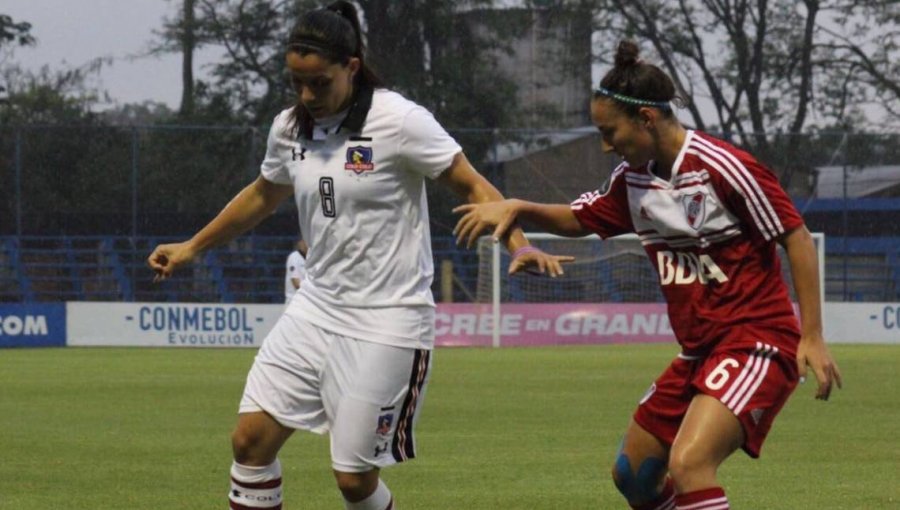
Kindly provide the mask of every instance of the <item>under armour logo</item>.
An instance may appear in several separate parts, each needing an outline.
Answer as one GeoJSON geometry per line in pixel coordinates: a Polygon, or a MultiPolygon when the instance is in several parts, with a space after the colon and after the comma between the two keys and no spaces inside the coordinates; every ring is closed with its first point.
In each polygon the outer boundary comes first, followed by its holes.
{"type": "Polygon", "coordinates": [[[303,147],[301,149],[299,153],[295,150],[297,149],[292,147],[292,161],[296,161],[298,155],[301,161],[305,160],[305,153],[307,152],[307,148],[303,147]]]}

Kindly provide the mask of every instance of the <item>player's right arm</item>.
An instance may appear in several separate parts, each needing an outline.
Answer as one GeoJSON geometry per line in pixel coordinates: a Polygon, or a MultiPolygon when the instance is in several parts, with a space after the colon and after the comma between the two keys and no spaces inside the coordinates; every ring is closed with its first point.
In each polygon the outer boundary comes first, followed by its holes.
{"type": "Polygon", "coordinates": [[[828,400],[835,383],[839,389],[843,386],[841,373],[829,350],[822,334],[821,290],[819,286],[819,267],[816,249],[810,234],[805,226],[801,226],[777,238],[786,251],[798,300],[800,316],[801,335],[797,351],[798,370],[802,381],[807,373],[807,367],[811,368],[818,382],[816,398],[822,400],[828,400]]]}
{"type": "Polygon", "coordinates": [[[167,278],[178,268],[190,262],[198,255],[208,249],[225,243],[257,225],[274,211],[279,204],[293,194],[293,186],[272,183],[261,176],[235,196],[215,218],[189,240],[180,243],[164,244],[156,247],[147,260],[148,266],[156,273],[155,282],[167,278]]]}
{"type": "Polygon", "coordinates": [[[501,239],[518,220],[534,225],[545,232],[568,237],[581,237],[589,234],[576,217],[569,204],[547,204],[531,202],[515,199],[508,199],[503,201],[462,205],[454,208],[454,212],[463,214],[454,229],[458,244],[465,239],[470,247],[481,233],[491,227],[495,227],[492,236],[496,239],[501,239]]]}

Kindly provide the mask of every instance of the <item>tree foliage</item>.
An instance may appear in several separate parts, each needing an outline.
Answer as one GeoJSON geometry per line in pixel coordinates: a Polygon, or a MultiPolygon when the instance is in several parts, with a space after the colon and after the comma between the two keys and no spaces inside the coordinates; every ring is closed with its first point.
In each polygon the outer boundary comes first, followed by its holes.
{"type": "Polygon", "coordinates": [[[108,59],[95,59],[80,67],[52,70],[46,65],[36,72],[28,71],[17,65],[0,66],[0,76],[7,90],[6,106],[0,110],[0,124],[75,124],[96,123],[95,107],[106,99],[105,93],[96,86],[93,81],[99,74],[103,66],[108,63],[108,59]]]}
{"type": "Polygon", "coordinates": [[[509,18],[491,17],[481,15],[495,2],[480,0],[466,3],[469,12],[461,12],[458,2],[442,0],[420,1],[363,0],[359,2],[368,25],[368,40],[372,61],[391,86],[419,102],[429,109],[448,126],[464,128],[493,128],[513,126],[516,118],[515,84],[511,78],[496,71],[496,60],[502,52],[508,51],[511,40],[525,28],[522,22],[509,18]]]}
{"type": "Polygon", "coordinates": [[[293,19],[304,9],[313,7],[312,2],[291,0],[180,0],[181,8],[174,18],[166,19],[153,47],[154,52],[182,52],[185,57],[196,49],[215,46],[223,51],[223,58],[209,68],[210,81],[183,84],[185,89],[195,85],[190,120],[211,120],[220,115],[219,123],[248,123],[252,125],[263,125],[269,123],[276,113],[288,105],[291,99],[284,72],[284,44],[293,19]],[[189,2],[194,9],[188,9],[189,2]]]}
{"type": "Polygon", "coordinates": [[[4,14],[0,14],[0,50],[8,45],[17,46],[22,46],[33,45],[35,41],[34,37],[30,34],[31,24],[23,21],[16,22],[8,15],[4,14]]]}
{"type": "MultiPolygon", "coordinates": [[[[523,127],[522,111],[543,111],[532,104],[519,104],[517,91],[528,79],[498,71],[535,22],[527,9],[540,8],[545,20],[573,11],[588,13],[593,23],[596,54],[605,72],[620,38],[637,38],[650,59],[667,71],[690,100],[686,110],[693,127],[733,136],[779,170],[782,181],[792,192],[808,192],[810,167],[834,160],[861,161],[895,161],[894,138],[852,137],[851,143],[825,131],[897,130],[900,126],[900,9],[890,0],[582,0],[528,1],[515,9],[497,0],[357,0],[369,48],[369,61],[389,86],[428,108],[455,135],[479,170],[493,176],[485,155],[503,139],[489,131],[523,127]],[[797,135],[820,130],[817,136],[797,135]]],[[[178,114],[159,104],[126,105],[98,114],[107,97],[92,81],[109,61],[98,59],[81,68],[28,71],[0,57],[0,85],[6,87],[6,103],[0,106],[0,181],[13,182],[13,168],[27,176],[18,197],[8,185],[0,190],[0,230],[7,228],[15,199],[23,200],[25,214],[46,215],[63,209],[81,214],[111,214],[103,228],[129,233],[133,192],[142,218],[172,217],[171,231],[195,228],[179,219],[192,214],[204,220],[255,175],[265,144],[265,129],[277,112],[296,101],[284,75],[284,41],[299,13],[328,3],[308,0],[170,0],[176,8],[160,29],[152,52],[182,54],[184,92],[178,114]],[[209,66],[202,81],[194,77],[193,53],[202,47],[222,50],[222,58],[209,66]],[[217,125],[201,132],[167,124],[217,125]]],[[[36,43],[29,24],[0,14],[0,56],[11,55],[15,48],[36,43]]],[[[585,66],[580,59],[565,60],[563,51],[540,62],[547,67],[585,66]]],[[[432,218],[438,226],[453,224],[448,207],[436,207],[432,218]]],[[[550,125],[551,108],[546,117],[528,117],[529,126],[550,125]]],[[[38,230],[54,231],[50,220],[33,221],[38,230]]],[[[532,35],[554,37],[560,33],[533,31],[532,35]]]]}
{"type": "MultiPolygon", "coordinates": [[[[12,48],[19,46],[26,46],[35,44],[35,38],[30,34],[31,24],[27,22],[16,22],[8,15],[4,14],[0,14],[0,57],[2,57],[4,52],[8,55],[12,53],[12,48]]],[[[0,81],[0,104],[7,102],[8,86],[0,81]]],[[[0,71],[4,68],[4,59],[0,58],[0,71]]]]}
{"type": "Polygon", "coordinates": [[[900,5],[895,1],[855,1],[840,3],[832,7],[833,24],[820,26],[821,38],[816,44],[820,50],[815,63],[823,69],[823,75],[821,80],[824,99],[823,106],[830,115],[838,119],[850,119],[845,124],[858,126],[867,124],[869,129],[897,130],[900,117],[900,5]],[[865,118],[861,106],[873,105],[884,110],[885,114],[882,119],[865,118]]]}
{"type": "MultiPolygon", "coordinates": [[[[526,2],[524,6],[553,12],[576,11],[593,12],[597,56],[608,65],[618,39],[635,37],[665,69],[688,98],[687,111],[693,126],[729,134],[764,150],[771,139],[762,133],[795,133],[838,126],[877,126],[890,131],[900,126],[898,113],[900,56],[899,8],[890,0],[672,0],[575,0],[551,2],[526,2]],[[875,119],[871,113],[879,108],[887,112],[875,119]]],[[[517,104],[515,92],[522,82],[497,71],[497,65],[528,26],[528,20],[514,15],[515,8],[499,7],[497,0],[474,0],[463,5],[449,0],[361,0],[357,2],[366,30],[371,62],[389,85],[432,110],[445,125],[456,129],[521,127],[523,105],[517,104]]],[[[189,53],[197,48],[214,46],[223,50],[223,59],[212,66],[209,83],[198,82],[191,95],[205,108],[233,113],[227,119],[263,125],[294,99],[283,77],[284,40],[298,14],[322,4],[305,0],[179,0],[180,12],[163,26],[156,50],[189,53]]],[[[547,59],[546,66],[562,64],[555,59],[547,59]]]]}
{"type": "MultiPolygon", "coordinates": [[[[516,108],[512,80],[494,73],[493,54],[514,34],[509,23],[499,19],[490,30],[476,30],[475,25],[459,14],[458,2],[411,0],[365,0],[358,3],[366,32],[369,61],[390,86],[428,107],[448,126],[493,128],[512,125],[516,108]]],[[[222,104],[230,106],[236,117],[256,125],[269,123],[276,113],[292,103],[294,97],[284,77],[284,43],[294,20],[304,11],[321,6],[319,2],[300,0],[194,0],[196,9],[192,24],[187,24],[184,12],[165,22],[154,48],[158,52],[181,52],[189,29],[193,48],[216,46],[224,51],[223,59],[211,67],[211,82],[199,84],[197,97],[203,105],[222,104]]],[[[491,5],[490,0],[476,0],[473,7],[491,5]]]]}
{"type": "Polygon", "coordinates": [[[686,96],[695,99],[687,105],[692,122],[697,128],[736,134],[746,142],[765,149],[768,139],[764,133],[784,132],[795,133],[834,126],[872,126],[873,121],[892,129],[900,128],[900,117],[897,113],[900,61],[900,8],[891,0],[848,1],[844,0],[693,0],[628,2],[623,0],[605,0],[595,3],[596,32],[601,36],[602,57],[607,63],[619,38],[634,37],[655,56],[686,96]],[[860,118],[865,107],[877,104],[888,111],[883,120],[860,118]],[[700,109],[697,99],[710,103],[713,111],[712,119],[700,109]]]}

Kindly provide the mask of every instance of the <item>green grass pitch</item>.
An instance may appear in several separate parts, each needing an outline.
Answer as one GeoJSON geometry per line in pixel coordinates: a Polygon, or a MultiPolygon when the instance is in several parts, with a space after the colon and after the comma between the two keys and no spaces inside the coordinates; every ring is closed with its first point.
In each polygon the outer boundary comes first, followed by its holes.
{"type": "MultiPolygon", "coordinates": [[[[0,510],[136,510],[225,508],[230,450],[229,436],[245,376],[255,352],[249,350],[67,348],[0,350],[0,510]]],[[[626,509],[607,475],[623,431],[639,397],[676,352],[675,345],[618,345],[610,346],[489,349],[438,349],[433,374],[417,433],[419,459],[384,471],[400,509],[626,509]]],[[[780,415],[758,461],[737,453],[724,467],[720,476],[734,509],[900,509],[900,443],[897,435],[900,413],[900,346],[832,346],[847,385],[827,403],[813,400],[813,382],[801,386],[780,415]]],[[[327,438],[298,432],[282,451],[286,510],[343,508],[331,477],[327,438]]]]}

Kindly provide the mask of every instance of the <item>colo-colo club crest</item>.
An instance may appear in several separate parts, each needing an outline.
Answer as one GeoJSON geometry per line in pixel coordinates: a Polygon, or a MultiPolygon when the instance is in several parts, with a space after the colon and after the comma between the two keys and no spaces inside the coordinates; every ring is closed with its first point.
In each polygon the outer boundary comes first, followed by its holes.
{"type": "Polygon", "coordinates": [[[699,230],[705,220],[705,195],[699,192],[682,197],[682,201],[686,215],[688,224],[695,230],[699,230]]]}
{"type": "Polygon", "coordinates": [[[374,170],[374,165],[372,162],[373,152],[371,147],[357,146],[348,148],[346,154],[345,170],[351,170],[358,175],[370,171],[374,170]]]}

